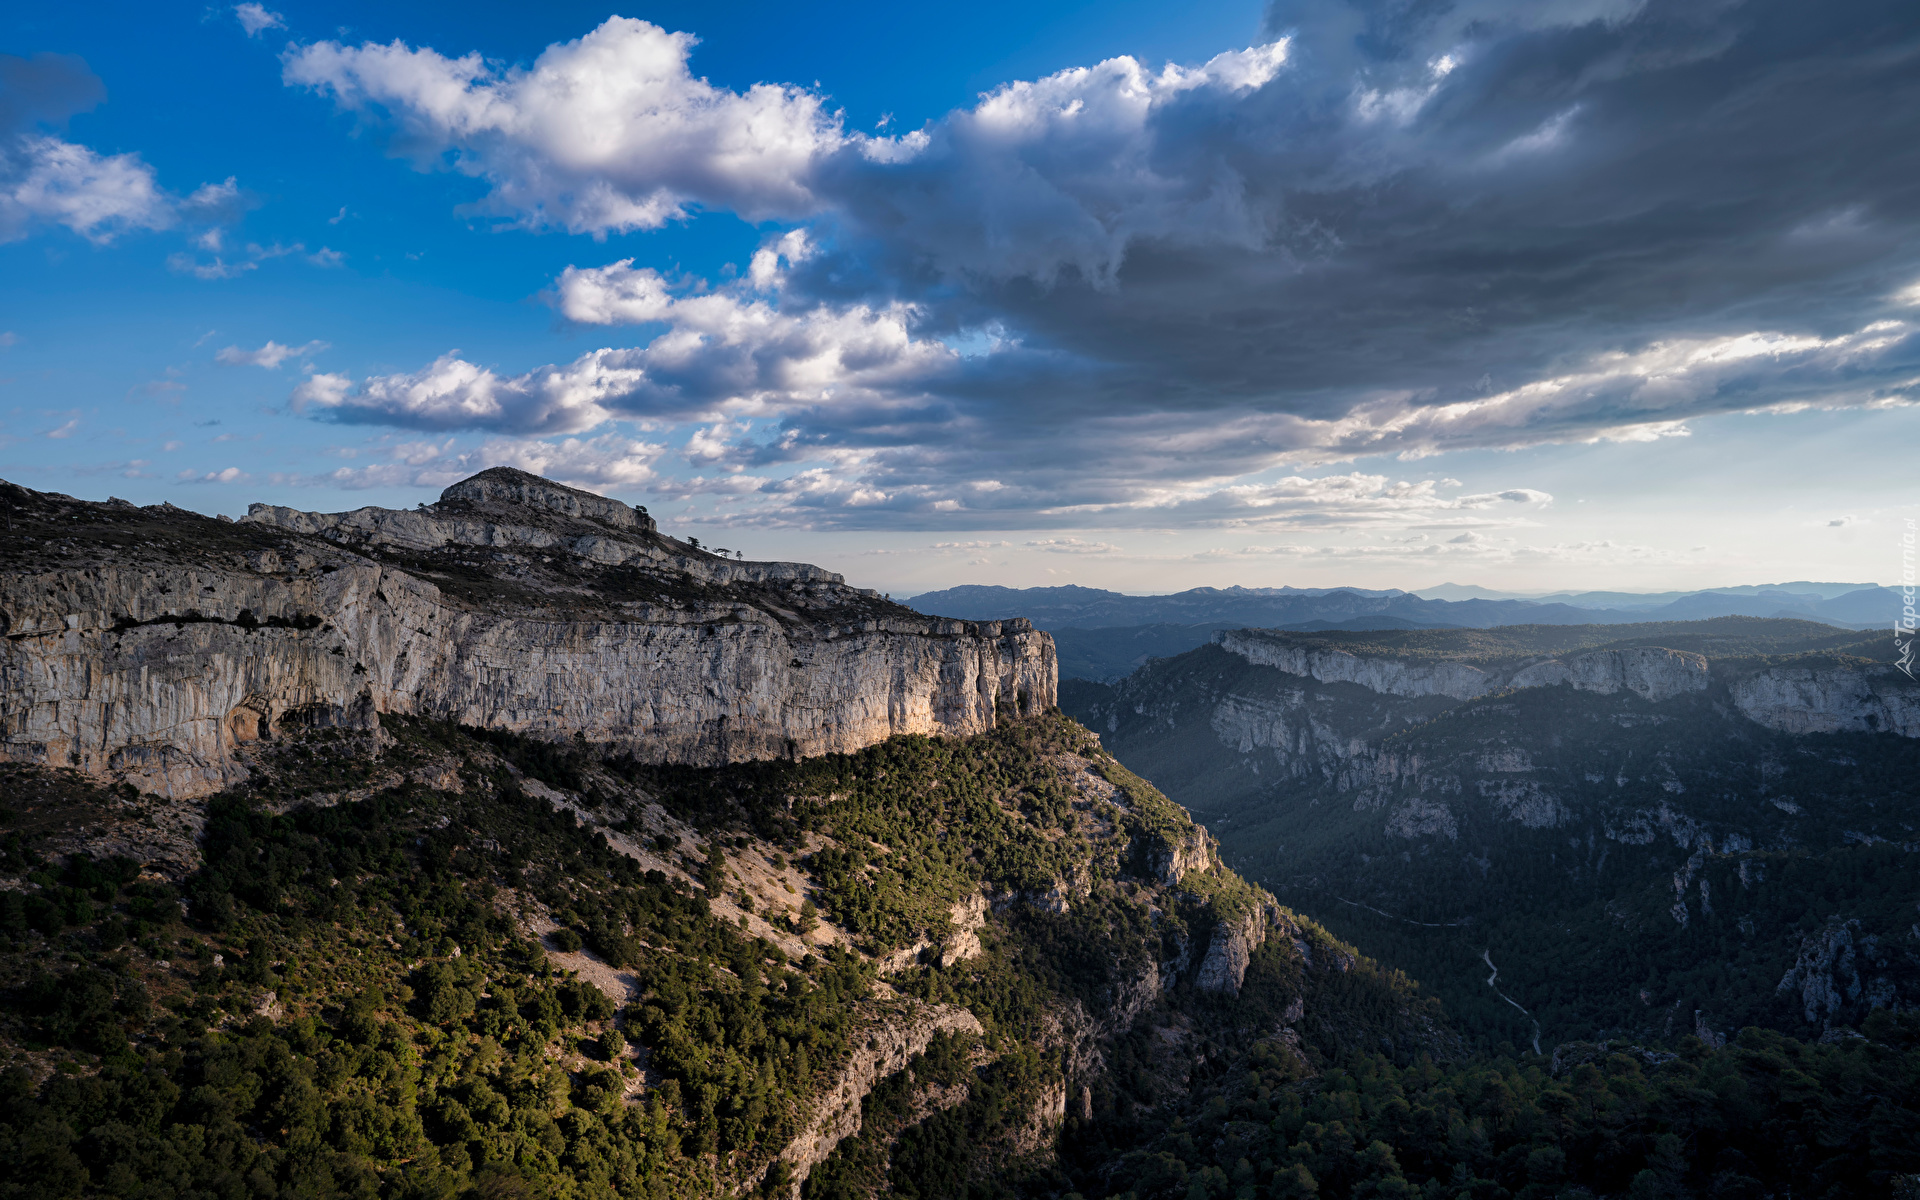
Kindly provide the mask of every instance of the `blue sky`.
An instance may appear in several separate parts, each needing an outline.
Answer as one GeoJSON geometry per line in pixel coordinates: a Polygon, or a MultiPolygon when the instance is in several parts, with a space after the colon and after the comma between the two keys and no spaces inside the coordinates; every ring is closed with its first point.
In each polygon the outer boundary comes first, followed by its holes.
{"type": "Polygon", "coordinates": [[[1920,17],[1891,3],[1814,16],[1791,4],[1464,0],[1459,5],[969,5],[964,13],[901,5],[478,5],[50,6],[0,17],[0,476],[37,488],[235,513],[257,500],[328,510],[429,500],[450,480],[503,461],[650,506],[667,529],[767,557],[811,559],[897,593],[975,581],[1170,590],[1199,584],[1664,588],[1805,578],[1888,581],[1897,575],[1920,384],[1920,83],[1897,49],[1920,46],[1920,17]]]}

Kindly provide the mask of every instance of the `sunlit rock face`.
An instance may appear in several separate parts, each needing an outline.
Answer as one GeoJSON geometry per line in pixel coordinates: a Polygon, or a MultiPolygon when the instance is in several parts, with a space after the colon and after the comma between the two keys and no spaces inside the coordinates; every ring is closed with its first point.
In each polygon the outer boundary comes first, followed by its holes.
{"type": "Polygon", "coordinates": [[[1053,641],[1024,621],[970,622],[922,616],[815,566],[741,561],[660,535],[644,510],[500,467],[451,487],[433,507],[323,514],[259,505],[236,523],[160,506],[93,504],[3,484],[12,520],[0,558],[0,758],[74,767],[177,796],[209,792],[245,777],[244,745],[310,726],[374,727],[382,713],[406,713],[557,739],[581,737],[647,761],[698,764],[851,751],[900,733],[969,734],[991,728],[999,715],[1038,711],[1057,700],[1053,641]]]}

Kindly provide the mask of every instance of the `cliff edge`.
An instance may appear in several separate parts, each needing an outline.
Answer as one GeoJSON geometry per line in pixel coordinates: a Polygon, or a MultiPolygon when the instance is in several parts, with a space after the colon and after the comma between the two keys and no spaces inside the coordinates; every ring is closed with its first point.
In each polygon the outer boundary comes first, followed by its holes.
{"type": "Polygon", "coordinates": [[[998,715],[1036,712],[1056,703],[1057,669],[1052,639],[1025,621],[971,622],[924,616],[809,564],[735,561],[660,534],[645,510],[503,467],[450,486],[436,504],[409,511],[368,508],[326,515],[258,504],[238,523],[164,505],[92,503],[0,482],[0,759],[79,769],[178,797],[212,792],[246,777],[245,745],[300,728],[376,726],[381,712],[416,715],[558,740],[576,737],[624,750],[641,761],[703,764],[852,751],[900,733],[969,734],[992,728],[998,715]]]}

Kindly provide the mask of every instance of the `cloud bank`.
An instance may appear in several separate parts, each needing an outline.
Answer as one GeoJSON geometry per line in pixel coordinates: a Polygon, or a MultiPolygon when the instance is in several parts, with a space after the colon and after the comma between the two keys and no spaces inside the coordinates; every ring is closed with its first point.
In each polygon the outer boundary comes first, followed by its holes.
{"type": "Polygon", "coordinates": [[[970,106],[891,138],[850,131],[815,91],[779,85],[719,89],[692,73],[693,36],[618,17],[515,68],[422,47],[320,42],[288,50],[284,78],[391,127],[393,152],[485,181],[479,208],[519,225],[605,237],[720,210],[776,225],[744,278],[718,287],[669,280],[631,259],[563,272],[549,298],[566,321],[633,332],[633,340],[538,369],[493,369],[451,353],[411,373],[306,380],[297,399],[335,420],[521,437],[587,433],[610,421],[635,422],[679,445],[683,494],[728,495],[740,520],[1010,528],[1079,522],[1261,522],[1279,480],[1307,465],[1564,441],[1674,437],[1723,412],[1911,404],[1920,385],[1920,81],[1920,11],[1890,1],[1814,8],[1784,0],[1468,2],[1274,5],[1262,42],[1194,66],[1152,67],[1125,57],[995,89],[970,106]]]}

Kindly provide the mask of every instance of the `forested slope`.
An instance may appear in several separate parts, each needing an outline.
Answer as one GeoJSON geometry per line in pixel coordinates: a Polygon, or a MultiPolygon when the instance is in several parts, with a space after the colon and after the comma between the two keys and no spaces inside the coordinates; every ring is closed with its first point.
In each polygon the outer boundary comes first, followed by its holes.
{"type": "Polygon", "coordinates": [[[0,1058],[0,1194],[23,1197],[632,1197],[708,1195],[1277,1197],[1554,1195],[1574,1182],[1600,1192],[1754,1194],[1746,1178],[1838,1195],[1883,1195],[1914,1162],[1915,1028],[1885,1015],[1847,1043],[1814,1047],[1755,1032],[1722,1049],[1681,1039],[1679,1057],[1633,1045],[1573,1047],[1551,1057],[1473,1057],[1423,991],[1217,864],[1208,834],[1070,721],[1048,714],[969,739],[901,738],[853,755],[708,769],[648,767],[591,750],[391,718],[375,734],[317,733],[256,746],[248,785],[200,802],[166,803],[40,768],[7,770],[0,1058]]]}

